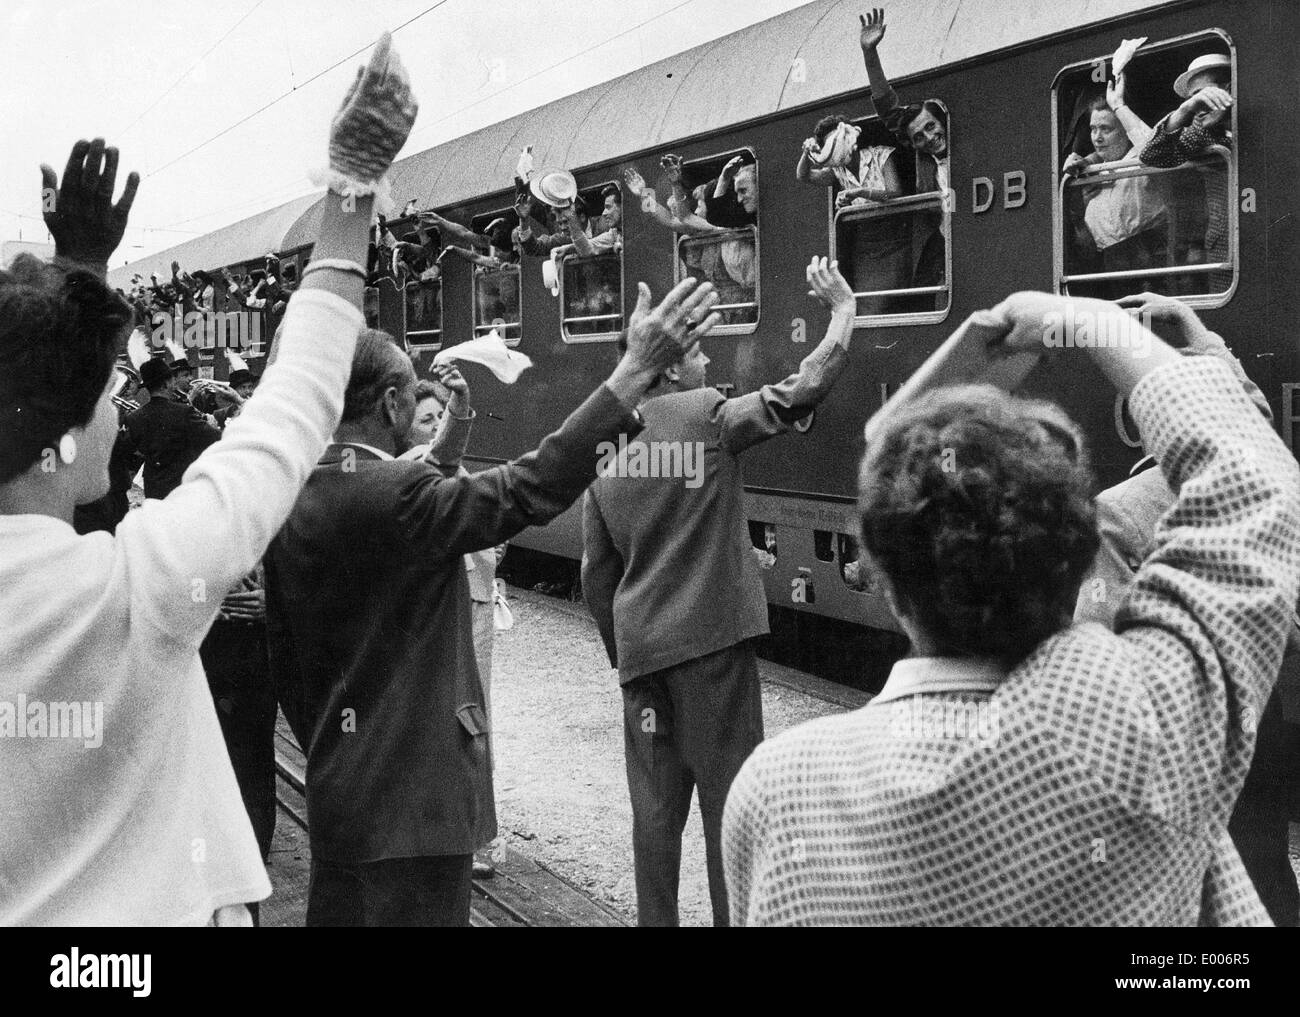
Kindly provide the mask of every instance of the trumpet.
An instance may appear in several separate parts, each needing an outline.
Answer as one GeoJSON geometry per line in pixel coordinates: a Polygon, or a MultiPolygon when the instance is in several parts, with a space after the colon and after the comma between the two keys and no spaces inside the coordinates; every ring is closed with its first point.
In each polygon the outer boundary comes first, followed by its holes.
{"type": "Polygon", "coordinates": [[[125,388],[129,382],[137,386],[142,382],[139,374],[136,370],[120,363],[114,364],[114,369],[122,380],[110,398],[123,416],[140,409],[140,402],[120,396],[118,392],[125,388]]]}

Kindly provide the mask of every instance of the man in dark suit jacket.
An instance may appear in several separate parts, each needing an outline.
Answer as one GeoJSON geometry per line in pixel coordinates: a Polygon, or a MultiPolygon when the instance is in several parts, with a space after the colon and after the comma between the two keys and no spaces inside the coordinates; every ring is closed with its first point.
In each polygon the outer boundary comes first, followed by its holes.
{"type": "Polygon", "coordinates": [[[393,459],[404,450],[415,409],[416,379],[409,359],[384,332],[361,331],[340,427],[266,559],[269,640],[276,687],[289,690],[284,709],[307,753],[307,793],[312,859],[308,925],[468,925],[472,852],[496,833],[484,703],[474,652],[464,554],[494,546],[530,525],[543,525],[574,501],[595,476],[598,444],[641,429],[635,408],[663,366],[678,359],[717,320],[714,314],[695,324],[717,300],[710,287],[685,280],[652,312],[645,286],[629,327],[627,352],[612,375],[536,450],[505,466],[450,478],[429,462],[393,459]]]}
{"type": "Polygon", "coordinates": [[[220,439],[220,432],[201,414],[187,403],[175,401],[173,397],[174,381],[172,370],[164,360],[152,358],[143,363],[140,370],[143,385],[150,392],[150,400],[143,406],[126,417],[125,426],[129,440],[144,461],[143,483],[146,498],[163,499],[179,485],[184,472],[205,449],[220,439]]]}
{"type": "Polygon", "coordinates": [[[705,385],[706,358],[699,350],[666,369],[642,408],[646,431],[614,453],[584,501],[583,591],[623,685],[626,764],[634,818],[633,839],[639,925],[677,925],[681,841],[694,787],[699,788],[714,925],[725,926],[729,919],[720,848],[722,810],[733,778],[763,736],[761,693],[752,638],[769,632],[766,599],[747,528],[739,454],[746,448],[788,431],[823,399],[846,365],[857,303],[835,265],[816,258],[808,270],[808,283],[833,316],[825,338],[790,378],[730,400],[705,385]]]}

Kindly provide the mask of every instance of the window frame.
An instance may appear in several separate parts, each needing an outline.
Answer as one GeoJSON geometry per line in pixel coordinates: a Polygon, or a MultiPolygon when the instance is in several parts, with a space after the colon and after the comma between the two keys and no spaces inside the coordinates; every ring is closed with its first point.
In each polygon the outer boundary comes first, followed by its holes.
{"type": "MultiPolygon", "coordinates": [[[[676,234],[673,247],[673,280],[675,285],[687,277],[681,256],[682,242],[715,236],[718,244],[736,234],[749,233],[754,245],[756,269],[754,291],[755,318],[753,322],[719,325],[710,330],[708,334],[710,338],[732,335],[749,335],[757,331],[762,317],[762,301],[761,297],[762,263],[760,236],[760,227],[762,218],[761,187],[760,190],[759,224],[742,227],[727,230],[726,234],[691,236],[684,234],[676,234]]],[[[748,154],[754,161],[755,166],[759,166],[759,159],[752,146],[742,146],[734,149],[682,162],[683,173],[690,167],[722,160],[722,164],[739,155],[748,154]]],[[[732,308],[741,307],[746,305],[725,305],[732,308]]]]}
{"type": "MultiPolygon", "coordinates": [[[[1070,278],[1065,271],[1065,187],[1067,182],[1062,173],[1059,96],[1063,78],[1102,62],[1109,66],[1114,52],[1065,65],[1057,71],[1049,90],[1052,162],[1052,226],[1053,292],[1067,296],[1070,278]]],[[[1239,148],[1238,104],[1235,100],[1230,111],[1233,146],[1228,152],[1228,251],[1233,279],[1227,290],[1219,294],[1170,295],[1192,309],[1214,309],[1227,305],[1235,295],[1241,276],[1238,153],[1239,148]]],[[[1228,47],[1234,91],[1239,80],[1237,47],[1227,32],[1221,28],[1212,27],[1143,45],[1138,52],[1148,54],[1216,38],[1228,47]]],[[[1150,270],[1131,270],[1132,277],[1175,276],[1180,274],[1208,275],[1217,269],[1193,265],[1150,270]]],[[[1195,162],[1189,162],[1173,168],[1144,167],[1140,162],[1135,165],[1144,171],[1117,176],[1114,169],[1108,179],[1165,175],[1184,171],[1195,162]]],[[[1076,281],[1098,282],[1122,279],[1131,274],[1102,272],[1074,276],[1076,281]]],[[[1117,164],[1099,164],[1103,167],[1117,164]]]]}
{"type": "MultiPolygon", "coordinates": [[[[580,318],[569,319],[566,314],[565,265],[571,259],[575,261],[584,260],[575,255],[566,254],[555,260],[559,290],[558,294],[559,306],[560,334],[562,342],[567,344],[605,343],[616,342],[627,322],[626,303],[626,260],[622,248],[617,253],[619,261],[619,316],[623,325],[615,331],[575,335],[569,335],[566,322],[580,318]]],[[[625,195],[622,181],[611,179],[584,188],[579,186],[579,197],[585,192],[594,191],[598,193],[611,184],[619,188],[620,197],[625,195]]],[[[588,256],[593,259],[606,256],[616,252],[606,252],[602,254],[588,256]]]]}
{"type": "MultiPolygon", "coordinates": [[[[955,201],[951,177],[951,160],[954,147],[953,117],[945,101],[929,96],[924,101],[938,103],[944,110],[948,123],[949,180],[948,191],[932,191],[898,197],[866,208],[849,206],[835,208],[835,187],[825,187],[828,213],[828,248],[831,260],[838,261],[838,230],[841,217],[848,213],[857,212],[860,216],[876,209],[931,202],[938,195],[942,220],[941,229],[945,244],[945,287],[910,287],[896,290],[855,292],[855,306],[854,329],[935,324],[948,319],[954,300],[954,282],[952,268],[952,225],[955,201]],[[856,313],[856,300],[863,295],[903,295],[943,291],[948,293],[948,301],[942,310],[860,315],[856,313]]],[[[874,114],[849,120],[855,127],[870,122],[884,123],[882,118],[874,114]]],[[[900,150],[910,152],[914,160],[919,156],[915,149],[900,145],[900,150]]]]}
{"type": "Polygon", "coordinates": [[[512,272],[517,280],[517,299],[518,319],[512,322],[501,321],[502,330],[513,328],[518,329],[519,335],[512,338],[503,332],[500,337],[508,347],[517,347],[522,340],[523,326],[522,306],[523,302],[520,263],[506,263],[492,270],[480,265],[473,265],[471,274],[472,290],[472,331],[475,338],[489,333],[498,326],[494,323],[478,324],[479,298],[478,280],[484,275],[497,275],[512,272]]]}
{"type": "Polygon", "coordinates": [[[442,288],[443,281],[441,274],[437,280],[422,280],[417,278],[408,281],[402,288],[403,340],[410,354],[436,353],[442,349],[445,320],[445,311],[442,288]],[[437,330],[423,330],[414,334],[422,336],[432,334],[436,331],[438,338],[436,343],[411,342],[411,331],[407,328],[409,313],[407,292],[411,286],[418,286],[428,282],[436,282],[439,288],[439,326],[437,330]]]}
{"type": "MultiPolygon", "coordinates": [[[[504,322],[506,326],[513,325],[517,327],[520,334],[517,338],[511,339],[502,334],[502,339],[509,348],[517,347],[521,342],[524,329],[524,319],[523,274],[522,269],[523,257],[521,253],[518,260],[511,263],[503,263],[499,268],[490,271],[499,272],[512,269],[518,277],[517,298],[518,319],[514,322],[504,322]]],[[[471,263],[471,317],[473,338],[488,334],[494,326],[490,325],[484,326],[477,324],[479,307],[479,294],[477,282],[480,274],[485,274],[488,270],[482,266],[471,263]]],[[[471,218],[469,228],[474,230],[474,222],[483,221],[485,225],[498,218],[505,218],[515,213],[514,206],[477,214],[471,218]]]]}

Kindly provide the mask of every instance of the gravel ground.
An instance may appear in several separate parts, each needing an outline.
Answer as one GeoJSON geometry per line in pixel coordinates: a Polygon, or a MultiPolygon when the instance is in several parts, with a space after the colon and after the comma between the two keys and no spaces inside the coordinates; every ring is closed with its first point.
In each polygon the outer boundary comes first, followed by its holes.
{"type": "MultiPolygon", "coordinates": [[[[594,623],[581,606],[510,588],[510,603],[516,622],[513,630],[496,634],[492,695],[495,727],[497,813],[502,834],[509,846],[545,864],[635,923],[636,903],[631,844],[631,812],[623,760],[621,697],[615,672],[610,668],[594,623]]],[[[711,925],[701,821],[696,801],[683,837],[679,916],[683,926],[711,925]]],[[[838,712],[845,708],[765,679],[763,689],[765,732],[769,737],[803,721],[838,712]]],[[[1300,878],[1300,824],[1291,824],[1291,862],[1300,878]]]]}
{"type": "MultiPolygon", "coordinates": [[[[621,696],[615,671],[611,670],[595,625],[582,608],[536,594],[511,589],[510,605],[516,621],[513,630],[496,634],[492,690],[497,811],[500,829],[510,846],[545,864],[635,923],[636,904],[631,841],[632,817],[623,757],[621,696]]],[[[711,925],[701,821],[696,800],[684,834],[680,895],[680,918],[683,926],[711,925]]],[[[763,690],[765,732],[769,737],[803,721],[843,710],[840,706],[765,680],[763,690]]]]}

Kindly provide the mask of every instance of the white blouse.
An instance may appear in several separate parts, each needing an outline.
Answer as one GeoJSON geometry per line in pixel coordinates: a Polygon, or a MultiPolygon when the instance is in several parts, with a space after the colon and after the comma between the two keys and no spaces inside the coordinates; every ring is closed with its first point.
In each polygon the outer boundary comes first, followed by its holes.
{"type": "Polygon", "coordinates": [[[362,313],[338,296],[314,289],[297,292],[289,303],[279,356],[245,410],[187,471],[173,494],[128,513],[113,536],[103,531],[79,537],[68,523],[43,515],[0,515],[0,897],[0,925],[205,925],[218,907],[265,899],[271,889],[226,751],[198,651],[226,593],[255,566],[288,514],[339,419],[362,313]]]}

